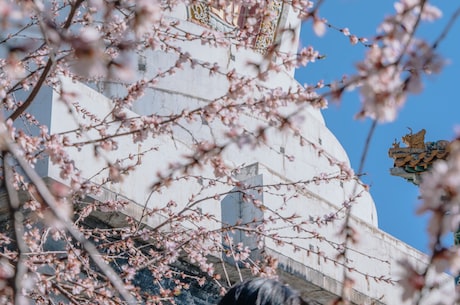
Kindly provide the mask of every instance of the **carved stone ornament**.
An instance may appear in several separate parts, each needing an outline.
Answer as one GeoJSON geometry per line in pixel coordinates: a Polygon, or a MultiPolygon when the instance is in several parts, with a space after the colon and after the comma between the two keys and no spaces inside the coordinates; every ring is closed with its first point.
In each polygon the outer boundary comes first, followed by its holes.
{"type": "Polygon", "coordinates": [[[203,3],[198,3],[189,6],[189,19],[190,19],[202,24],[208,25],[210,16],[209,11],[209,7],[207,4],[203,3]]]}
{"type": "MultiPolygon", "coordinates": [[[[254,50],[260,53],[265,53],[267,50],[273,43],[275,39],[278,25],[283,7],[283,0],[270,0],[267,5],[268,12],[260,23],[258,31],[253,46],[254,50]]],[[[189,20],[219,31],[226,33],[239,30],[237,25],[225,20],[218,14],[219,10],[211,8],[209,5],[203,2],[199,2],[188,6],[188,18],[189,20]]],[[[237,14],[240,12],[236,11],[233,13],[237,14]]]]}
{"type": "Polygon", "coordinates": [[[283,6],[283,1],[277,0],[273,0],[268,3],[268,8],[271,14],[270,14],[262,21],[259,34],[256,39],[255,48],[258,52],[263,53],[272,45],[275,39],[277,29],[283,6]]]}

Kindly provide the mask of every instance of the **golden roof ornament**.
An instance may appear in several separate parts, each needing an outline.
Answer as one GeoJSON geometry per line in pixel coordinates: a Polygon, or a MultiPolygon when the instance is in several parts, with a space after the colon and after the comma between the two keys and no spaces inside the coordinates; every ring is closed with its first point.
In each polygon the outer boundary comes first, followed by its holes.
{"type": "Polygon", "coordinates": [[[412,129],[410,128],[409,127],[410,133],[402,137],[402,141],[410,148],[419,148],[424,149],[425,147],[424,136],[425,138],[426,131],[424,128],[415,134],[412,133],[412,129]]]}
{"type": "Polygon", "coordinates": [[[423,129],[414,134],[411,128],[409,128],[410,132],[401,138],[406,147],[400,147],[400,143],[395,140],[392,146],[389,150],[389,155],[394,161],[393,169],[392,167],[389,172],[393,175],[402,177],[411,182],[417,185],[421,183],[421,175],[429,170],[435,161],[447,158],[449,151],[449,146],[450,142],[445,140],[441,140],[434,142],[425,142],[426,129],[423,129]]]}

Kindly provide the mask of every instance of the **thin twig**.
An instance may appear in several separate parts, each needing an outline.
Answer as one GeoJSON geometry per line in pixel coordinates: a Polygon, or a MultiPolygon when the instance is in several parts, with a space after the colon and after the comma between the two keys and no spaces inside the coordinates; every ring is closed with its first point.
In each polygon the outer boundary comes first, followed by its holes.
{"type": "Polygon", "coordinates": [[[10,208],[10,212],[17,246],[18,256],[14,278],[14,283],[13,287],[14,295],[14,305],[23,305],[25,301],[25,297],[23,293],[23,285],[27,271],[26,258],[25,253],[29,252],[29,250],[23,239],[24,237],[24,227],[23,223],[24,217],[20,209],[20,202],[17,191],[12,184],[14,180],[12,168],[9,163],[11,157],[9,153],[3,152],[3,165],[5,177],[5,182],[8,195],[8,200],[10,208]]]}
{"type": "MultiPolygon", "coordinates": [[[[371,140],[375,131],[377,124],[377,120],[373,120],[372,124],[369,130],[365,143],[361,157],[358,171],[357,175],[359,176],[362,175],[363,170],[370,146],[371,140]]],[[[353,233],[350,226],[350,222],[352,206],[346,210],[345,222],[344,223],[345,239],[344,244],[343,251],[341,255],[346,261],[347,253],[347,245],[352,238],[353,233]]],[[[348,297],[346,289],[350,287],[344,282],[349,279],[348,276],[348,269],[344,264],[343,273],[343,279],[341,295],[342,300],[347,304],[349,303],[349,295],[348,297]]],[[[356,180],[352,194],[356,194],[358,183],[356,180]]]]}
{"type": "Polygon", "coordinates": [[[442,40],[444,40],[447,35],[450,31],[456,20],[459,18],[460,14],[460,6],[451,17],[448,23],[441,34],[440,35],[433,44],[431,48],[436,49],[442,40]]]}

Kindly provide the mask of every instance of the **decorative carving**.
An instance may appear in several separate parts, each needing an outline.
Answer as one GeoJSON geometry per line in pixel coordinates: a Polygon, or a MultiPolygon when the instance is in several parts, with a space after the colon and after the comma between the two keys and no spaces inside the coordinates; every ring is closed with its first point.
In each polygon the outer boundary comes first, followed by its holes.
{"type": "Polygon", "coordinates": [[[255,50],[263,54],[273,43],[276,36],[276,33],[281,15],[283,5],[283,1],[279,0],[271,0],[268,5],[268,9],[271,13],[265,17],[261,24],[260,32],[256,39],[255,46],[255,50]]]}
{"type": "Polygon", "coordinates": [[[200,2],[196,4],[194,4],[189,6],[189,18],[202,24],[208,25],[210,21],[209,6],[204,3],[200,2]]]}
{"type": "MultiPolygon", "coordinates": [[[[259,29],[254,41],[254,50],[261,53],[265,53],[267,50],[274,42],[283,6],[283,0],[269,0],[267,6],[268,13],[266,13],[261,21],[259,29]]],[[[230,32],[234,30],[238,30],[238,26],[234,20],[238,20],[238,18],[230,18],[234,21],[224,19],[225,14],[220,14],[218,9],[214,9],[204,2],[199,2],[195,4],[189,5],[188,14],[188,19],[211,28],[218,31],[226,32],[230,32]]],[[[239,14],[244,8],[235,5],[233,14],[239,14]]]]}
{"type": "Polygon", "coordinates": [[[408,128],[410,129],[410,133],[402,137],[402,141],[410,148],[419,148],[424,149],[425,147],[424,136],[425,138],[426,131],[424,128],[415,134],[412,133],[412,129],[408,128]]]}
{"type": "Polygon", "coordinates": [[[394,159],[394,166],[390,171],[394,175],[400,176],[417,184],[420,182],[420,175],[429,170],[434,162],[438,160],[448,158],[450,142],[445,140],[441,140],[434,142],[425,142],[426,129],[422,129],[414,135],[409,127],[410,133],[402,137],[402,142],[408,146],[406,147],[400,147],[400,143],[395,139],[388,153],[390,157],[394,159]]]}

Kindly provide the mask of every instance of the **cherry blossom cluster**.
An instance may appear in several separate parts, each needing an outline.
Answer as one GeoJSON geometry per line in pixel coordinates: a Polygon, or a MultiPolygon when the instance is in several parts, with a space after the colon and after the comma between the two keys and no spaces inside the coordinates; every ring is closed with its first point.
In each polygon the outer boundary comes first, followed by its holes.
{"type": "Polygon", "coordinates": [[[427,43],[415,36],[418,24],[423,21],[432,21],[441,17],[441,11],[425,1],[403,0],[395,4],[396,14],[386,18],[379,28],[380,33],[367,52],[365,60],[358,64],[358,74],[355,80],[361,84],[360,92],[362,100],[362,109],[358,116],[370,117],[380,122],[389,122],[395,120],[399,109],[404,105],[408,93],[419,93],[421,89],[421,75],[427,71],[439,72],[442,62],[434,52],[434,48],[430,47],[427,43]]]}

